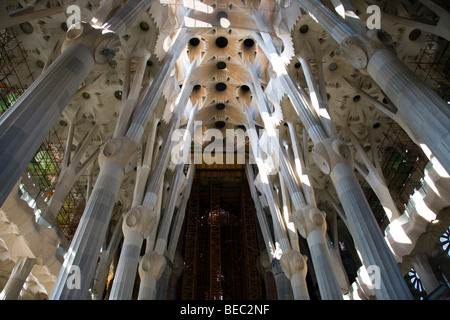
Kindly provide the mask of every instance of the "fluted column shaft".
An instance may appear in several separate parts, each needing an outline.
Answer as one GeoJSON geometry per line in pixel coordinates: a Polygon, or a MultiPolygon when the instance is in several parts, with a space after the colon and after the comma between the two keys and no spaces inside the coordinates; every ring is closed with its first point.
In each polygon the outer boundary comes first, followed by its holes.
{"type": "Polygon", "coordinates": [[[103,26],[104,29],[114,32],[119,35],[123,34],[128,27],[132,25],[136,18],[150,6],[151,0],[129,0],[125,5],[120,11],[106,22],[103,26]]]}
{"type": "Polygon", "coordinates": [[[17,101],[2,116],[0,120],[0,163],[2,169],[0,173],[0,206],[1,206],[31,159],[69,101],[78,89],[81,83],[88,75],[94,65],[94,60],[91,50],[82,44],[73,44],[66,49],[52,64],[49,68],[42,73],[17,101]]]}
{"type": "Polygon", "coordinates": [[[37,259],[26,257],[21,257],[17,261],[3,290],[0,295],[0,300],[17,300],[28,276],[30,274],[31,270],[35,263],[37,259]]]}
{"type": "Polygon", "coordinates": [[[450,109],[446,102],[440,97],[428,86],[423,82],[399,59],[395,53],[390,50],[380,50],[373,54],[368,63],[367,67],[367,71],[391,100],[398,109],[398,111],[408,123],[412,133],[417,139],[428,147],[449,173],[450,171],[450,109]]]}
{"type": "Polygon", "coordinates": [[[131,299],[140,255],[141,248],[144,240],[155,226],[155,214],[149,209],[143,206],[136,206],[129,210],[124,217],[122,226],[124,234],[124,241],[121,253],[117,267],[116,273],[110,295],[110,300],[127,300],[131,299]]]}
{"type": "Polygon", "coordinates": [[[137,270],[139,258],[139,256],[143,241],[143,237],[138,231],[130,230],[125,236],[117,268],[115,273],[113,285],[109,296],[109,300],[130,300],[131,298],[137,270]]]}
{"type": "MultiPolygon", "coordinates": [[[[278,80],[282,83],[314,144],[313,153],[314,160],[324,174],[329,174],[348,219],[349,223],[349,229],[363,257],[363,262],[366,267],[374,265],[380,267],[381,279],[381,289],[375,289],[378,299],[412,299],[411,294],[386,243],[365,196],[354,173],[350,153],[346,144],[337,139],[329,138],[326,134],[313,110],[308,105],[302,101],[302,97],[286,70],[279,68],[278,80]]],[[[270,60],[277,59],[278,54],[272,40],[268,34],[262,34],[256,38],[270,60]]],[[[280,67],[279,61],[270,61],[280,67]]]]}
{"type": "Polygon", "coordinates": [[[119,245],[120,241],[122,237],[122,216],[115,227],[113,234],[106,250],[102,252],[99,264],[92,282],[93,296],[94,294],[93,300],[102,300],[110,265],[119,245]]]}
{"type": "Polygon", "coordinates": [[[279,300],[293,300],[294,298],[293,294],[290,280],[287,278],[282,268],[281,269],[280,261],[276,259],[273,259],[271,263],[271,268],[273,275],[275,281],[278,299],[279,300]]]}
{"type": "Polygon", "coordinates": [[[343,298],[342,292],[337,281],[332,263],[331,255],[330,255],[324,234],[319,230],[312,230],[307,237],[307,241],[314,267],[315,273],[319,287],[320,295],[323,300],[342,300],[343,298]]]}
{"type": "Polygon", "coordinates": [[[330,176],[342,205],[345,209],[349,229],[360,252],[365,267],[376,266],[380,268],[380,288],[373,288],[378,299],[412,299],[411,294],[392,254],[384,239],[384,238],[367,201],[360,201],[366,198],[356,178],[355,178],[353,169],[350,163],[342,162],[335,165],[331,172],[330,176]]]}
{"type": "Polygon", "coordinates": [[[69,299],[85,299],[94,271],[101,245],[103,241],[118,191],[125,172],[119,163],[113,162],[107,162],[102,166],[90,197],[83,214],[59,275],[57,281],[51,294],[50,299],[58,299],[62,300],[69,299]],[[72,271],[72,266],[76,266],[80,268],[80,288],[70,288],[65,286],[72,271]]]}
{"type": "Polygon", "coordinates": [[[397,56],[392,47],[392,41],[382,30],[369,30],[367,34],[359,33],[318,0],[299,0],[302,7],[316,17],[317,21],[333,38],[339,44],[345,48],[344,53],[349,55],[349,59],[343,58],[357,69],[366,69],[367,73],[371,76],[398,109],[398,113],[408,124],[408,129],[414,137],[415,142],[425,144],[442,164],[448,173],[450,170],[450,136],[449,132],[450,122],[450,110],[444,100],[435,92],[415,75],[397,56]]]}
{"type": "MultiPolygon", "coordinates": [[[[57,282],[52,292],[51,299],[85,299],[92,275],[95,269],[95,265],[111,214],[114,202],[119,190],[120,184],[125,174],[130,172],[136,164],[136,157],[140,150],[139,141],[161,95],[163,88],[174,65],[187,41],[177,39],[167,54],[170,63],[163,64],[163,68],[158,74],[158,81],[154,81],[128,131],[126,137],[112,138],[103,148],[99,160],[104,158],[100,164],[100,172],[90,198],[86,206],[85,210],[70,248],[69,253],[59,274],[57,282]],[[79,266],[81,273],[81,287],[69,289],[65,284],[74,265],[79,266]]],[[[184,28],[181,33],[185,34],[184,28]]]]}
{"type": "Polygon", "coordinates": [[[431,294],[434,290],[438,288],[440,284],[436,278],[425,254],[418,254],[411,257],[411,261],[413,265],[414,270],[416,271],[427,294],[431,294]]]}

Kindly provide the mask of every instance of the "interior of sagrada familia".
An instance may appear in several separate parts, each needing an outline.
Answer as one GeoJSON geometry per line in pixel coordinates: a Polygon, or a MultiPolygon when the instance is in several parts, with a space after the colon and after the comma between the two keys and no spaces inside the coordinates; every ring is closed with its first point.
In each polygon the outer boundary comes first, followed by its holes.
{"type": "Polygon", "coordinates": [[[440,0],[2,0],[0,6],[0,298],[4,300],[450,300],[450,2],[440,0]]]}

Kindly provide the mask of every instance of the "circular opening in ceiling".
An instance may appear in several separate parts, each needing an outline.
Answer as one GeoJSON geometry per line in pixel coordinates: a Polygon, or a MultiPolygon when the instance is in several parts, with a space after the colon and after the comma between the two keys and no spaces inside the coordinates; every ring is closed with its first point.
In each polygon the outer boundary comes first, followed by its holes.
{"type": "Polygon", "coordinates": [[[62,120],[61,119],[60,124],[61,126],[66,127],[68,124],[66,121],[62,120]]]}
{"type": "Polygon", "coordinates": [[[216,109],[221,110],[225,109],[225,104],[221,103],[219,103],[216,105],[216,109]]]}
{"type": "Polygon", "coordinates": [[[216,90],[220,92],[225,91],[227,89],[227,85],[224,83],[217,83],[215,86],[216,90]]]}
{"type": "Polygon", "coordinates": [[[196,47],[194,46],[198,46],[200,44],[200,40],[197,38],[191,38],[189,42],[190,45],[196,47]]]}
{"type": "Polygon", "coordinates": [[[338,67],[336,63],[331,63],[329,66],[329,70],[332,71],[338,70],[337,69],[338,67]]]}
{"type": "Polygon", "coordinates": [[[300,33],[304,34],[308,32],[309,31],[309,27],[308,25],[304,25],[300,27],[300,33]]]}
{"type": "Polygon", "coordinates": [[[298,69],[302,66],[301,65],[298,61],[295,65],[295,68],[298,69]]]}
{"type": "Polygon", "coordinates": [[[381,124],[379,123],[375,123],[373,126],[374,129],[377,129],[381,127],[381,124]]]}
{"type": "Polygon", "coordinates": [[[221,11],[217,13],[217,19],[220,20],[222,18],[228,18],[228,16],[226,12],[222,11],[221,11]]]}
{"type": "Polygon", "coordinates": [[[242,85],[241,88],[242,91],[245,92],[251,91],[250,90],[250,88],[246,85],[242,85]]]}
{"type": "Polygon", "coordinates": [[[154,63],[150,60],[147,61],[147,66],[151,67],[153,64],[154,63]]]}
{"type": "Polygon", "coordinates": [[[33,33],[33,29],[34,30],[32,25],[28,22],[23,22],[25,23],[21,23],[20,26],[21,30],[26,34],[30,34],[33,33]]]}
{"type": "Polygon", "coordinates": [[[254,46],[254,40],[252,39],[245,39],[244,42],[244,46],[248,47],[249,48],[254,46]]]}
{"type": "Polygon", "coordinates": [[[221,48],[225,48],[228,44],[228,42],[227,38],[223,37],[218,37],[215,42],[217,47],[221,48]]]}
{"type": "Polygon", "coordinates": [[[114,96],[119,100],[121,100],[122,96],[122,91],[115,91],[114,96]]]}
{"type": "Polygon", "coordinates": [[[87,92],[83,92],[82,94],[83,98],[88,99],[90,98],[90,94],[87,92]]]}
{"type": "Polygon", "coordinates": [[[215,127],[219,129],[225,127],[226,123],[223,121],[218,121],[215,123],[215,127]]]}
{"type": "Polygon", "coordinates": [[[359,102],[361,98],[361,96],[357,95],[355,97],[354,95],[353,101],[355,102],[359,102]]]}
{"type": "Polygon", "coordinates": [[[193,89],[193,90],[197,91],[201,89],[201,85],[198,85],[198,84],[194,86],[193,89]]]}
{"type": "Polygon", "coordinates": [[[422,33],[420,29],[415,29],[411,31],[409,35],[409,39],[412,41],[415,41],[419,39],[421,35],[421,33],[422,33]]]}
{"type": "Polygon", "coordinates": [[[222,70],[226,68],[227,66],[227,64],[225,62],[221,61],[216,64],[217,69],[222,70]]]}
{"type": "Polygon", "coordinates": [[[146,22],[141,22],[140,25],[141,30],[146,31],[150,30],[149,29],[149,24],[146,22]]]}
{"type": "Polygon", "coordinates": [[[231,24],[230,19],[229,21],[228,16],[226,12],[222,11],[218,13],[217,16],[216,16],[219,21],[221,27],[225,28],[229,28],[231,24]]]}

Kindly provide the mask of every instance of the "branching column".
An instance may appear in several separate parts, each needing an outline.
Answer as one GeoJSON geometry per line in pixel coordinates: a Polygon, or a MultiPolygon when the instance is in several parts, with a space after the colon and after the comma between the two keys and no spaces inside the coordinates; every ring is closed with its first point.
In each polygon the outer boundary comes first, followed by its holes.
{"type": "MultiPolygon", "coordinates": [[[[88,25],[83,25],[83,29],[76,39],[69,39],[66,48],[50,67],[41,74],[27,90],[2,117],[0,121],[0,162],[2,169],[0,176],[2,183],[0,187],[0,206],[4,202],[22,173],[59,116],[95,64],[94,55],[97,48],[105,38],[99,30],[94,29],[88,25]]],[[[112,39],[113,35],[107,37],[112,39]]],[[[113,40],[110,44],[115,44],[113,40]]]]}
{"type": "Polygon", "coordinates": [[[309,299],[309,295],[307,290],[306,279],[307,268],[306,263],[306,257],[303,257],[298,250],[292,250],[295,246],[291,245],[283,218],[276,200],[274,199],[270,185],[270,178],[267,171],[266,165],[262,162],[261,155],[260,143],[256,133],[254,122],[249,110],[247,110],[247,116],[250,145],[253,155],[256,160],[258,167],[263,189],[271,212],[276,242],[278,242],[281,250],[281,260],[273,259],[272,263],[274,275],[277,285],[278,294],[280,299],[289,297],[289,290],[283,283],[283,278],[278,276],[286,276],[290,280],[294,299],[299,300],[309,299]],[[285,291],[280,289],[285,287],[285,291]],[[281,269],[284,274],[280,273],[281,269]]]}
{"type": "MultiPolygon", "coordinates": [[[[386,243],[365,196],[354,173],[352,160],[350,156],[350,151],[344,142],[335,138],[329,138],[321,125],[317,116],[305,101],[287,72],[269,34],[261,33],[254,36],[268,58],[278,71],[276,80],[280,81],[281,88],[286,91],[303,124],[314,144],[313,153],[312,153],[314,161],[323,172],[330,176],[347,217],[350,231],[363,257],[363,262],[366,267],[373,266],[379,266],[381,275],[380,288],[375,289],[378,299],[412,299],[411,294],[386,243]]],[[[260,20],[257,15],[255,21],[260,20]]]]}
{"type": "Polygon", "coordinates": [[[101,150],[99,159],[100,171],[95,185],[79,225],[51,296],[51,299],[84,299],[86,295],[106,230],[120,185],[124,176],[132,171],[136,165],[140,150],[139,142],[164,88],[175,63],[187,42],[186,31],[183,27],[177,34],[178,36],[167,53],[162,64],[162,69],[155,78],[136,115],[131,124],[126,136],[113,138],[106,143],[101,150]],[[75,265],[81,271],[81,288],[67,288],[66,282],[75,265]]]}
{"type": "Polygon", "coordinates": [[[394,49],[393,42],[389,35],[384,30],[370,30],[366,32],[358,32],[351,27],[343,20],[339,18],[318,0],[300,0],[301,6],[315,17],[320,25],[341,45],[341,54],[344,60],[357,69],[365,70],[375,81],[398,109],[398,111],[409,125],[416,142],[426,144],[448,172],[450,172],[450,136],[448,128],[450,127],[450,110],[445,102],[427,85],[423,82],[398,58],[394,49]]]}

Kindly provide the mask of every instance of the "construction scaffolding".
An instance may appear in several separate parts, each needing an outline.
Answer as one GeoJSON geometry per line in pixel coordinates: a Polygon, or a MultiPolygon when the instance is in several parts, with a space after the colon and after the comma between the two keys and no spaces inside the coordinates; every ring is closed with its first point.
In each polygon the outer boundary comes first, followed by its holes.
{"type": "Polygon", "coordinates": [[[430,34],[428,37],[428,41],[426,47],[421,50],[420,56],[416,64],[415,73],[425,82],[429,83],[446,102],[450,102],[450,45],[449,41],[437,36],[430,34]]]}
{"type": "Polygon", "coordinates": [[[257,268],[257,259],[260,253],[257,238],[257,227],[254,207],[248,188],[248,184],[243,169],[237,170],[237,165],[226,170],[223,164],[217,168],[198,166],[188,206],[184,241],[184,269],[181,279],[180,298],[184,300],[246,300],[263,299],[264,294],[263,290],[262,277],[257,268]]]}
{"type": "MultiPolygon", "coordinates": [[[[39,189],[39,197],[44,201],[36,201],[41,212],[43,213],[54,192],[61,170],[64,152],[63,144],[56,135],[56,132],[53,128],[49,135],[42,144],[28,165],[28,176],[33,181],[35,186],[39,189]],[[50,143],[50,136],[56,137],[58,144],[50,143]]],[[[50,222],[60,226],[65,237],[70,241],[74,235],[84,209],[86,203],[84,195],[85,190],[77,181],[66,197],[62,206],[59,211],[55,221],[50,222]]]]}
{"type": "Polygon", "coordinates": [[[28,78],[32,81],[34,81],[32,74],[27,62],[27,57],[22,44],[17,38],[17,33],[12,26],[1,31],[0,34],[0,115],[4,113],[7,109],[11,107],[16,100],[24,93],[27,87],[21,79],[28,78]],[[20,69],[27,70],[27,75],[22,74],[18,71],[19,67],[25,67],[20,69]]]}

